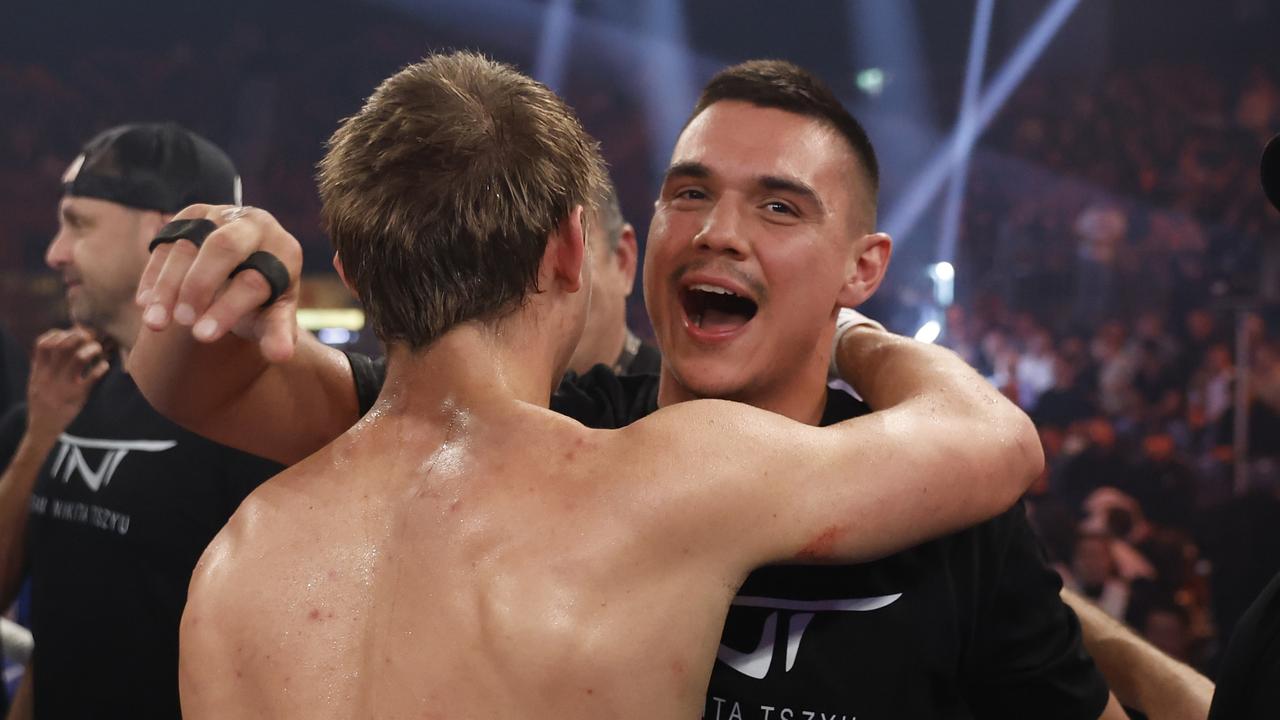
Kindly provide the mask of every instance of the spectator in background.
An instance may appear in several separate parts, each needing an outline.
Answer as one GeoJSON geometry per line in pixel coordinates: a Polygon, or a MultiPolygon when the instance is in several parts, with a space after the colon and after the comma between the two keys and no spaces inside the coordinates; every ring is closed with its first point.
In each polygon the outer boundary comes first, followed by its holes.
{"type": "Polygon", "coordinates": [[[1119,487],[1134,497],[1150,520],[1161,525],[1180,528],[1191,528],[1197,488],[1195,475],[1191,467],[1178,458],[1173,437],[1165,431],[1157,430],[1147,433],[1142,439],[1141,447],[1142,457],[1119,487]]]}
{"type": "Polygon", "coordinates": [[[1192,650],[1194,638],[1191,633],[1191,622],[1188,612],[1173,602],[1164,602],[1148,608],[1142,621],[1138,626],[1147,641],[1171,657],[1198,669],[1200,665],[1193,656],[1192,650]]]}
{"type": "Polygon", "coordinates": [[[141,395],[124,366],[142,324],[142,310],[133,302],[152,239],[176,211],[197,201],[239,203],[239,179],[229,158],[213,144],[174,124],[113,127],[92,139],[65,173],[58,229],[45,258],[65,283],[72,319],[119,346],[112,353],[83,330],[56,331],[40,341],[28,393],[30,405],[17,407],[0,421],[0,447],[13,448],[12,458],[0,458],[0,603],[7,606],[25,574],[31,579],[33,631],[37,648],[33,701],[43,718],[123,717],[179,718],[177,633],[192,570],[207,544],[253,488],[279,470],[279,466],[199,438],[158,415],[141,395]]]}
{"type": "Polygon", "coordinates": [[[633,289],[638,259],[638,247],[634,228],[622,216],[615,186],[610,181],[604,196],[599,202],[594,221],[587,224],[591,251],[591,300],[585,329],[571,359],[569,369],[581,376],[598,364],[606,365],[619,374],[652,374],[658,372],[661,360],[657,348],[642,342],[626,325],[626,302],[633,289]]]}
{"type": "Polygon", "coordinates": [[[1042,428],[1047,426],[1063,430],[1077,422],[1094,415],[1096,411],[1091,395],[1079,380],[1076,365],[1061,354],[1053,356],[1053,385],[1040,395],[1038,402],[1032,407],[1031,416],[1038,426],[1042,428]]]}
{"type": "Polygon", "coordinates": [[[1077,540],[1070,568],[1070,573],[1064,580],[1064,586],[1070,590],[1093,602],[1110,616],[1118,620],[1124,620],[1128,608],[1130,591],[1129,583],[1118,575],[1112,553],[1112,537],[1104,533],[1084,533],[1077,540]]]}
{"type": "Polygon", "coordinates": [[[1054,487],[1057,493],[1074,512],[1081,512],[1085,500],[1097,489],[1103,487],[1123,487],[1128,470],[1128,466],[1118,446],[1115,428],[1109,419],[1103,416],[1095,416],[1082,423],[1083,434],[1076,433],[1074,444],[1083,443],[1083,447],[1065,460],[1054,487]]]}

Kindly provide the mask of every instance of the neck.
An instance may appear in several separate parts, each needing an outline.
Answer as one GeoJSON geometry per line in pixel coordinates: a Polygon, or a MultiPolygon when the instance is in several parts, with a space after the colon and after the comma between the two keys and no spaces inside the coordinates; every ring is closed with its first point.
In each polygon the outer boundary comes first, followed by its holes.
{"type": "MultiPolygon", "coordinates": [[[[757,388],[746,388],[741,392],[715,398],[740,402],[782,415],[801,423],[817,426],[821,421],[827,401],[826,370],[825,365],[816,371],[808,370],[802,374],[789,376],[783,385],[757,388]]],[[[708,397],[697,394],[680,383],[664,361],[661,372],[657,405],[661,407],[684,401],[708,397]]]]}
{"type": "Polygon", "coordinates": [[[105,336],[115,343],[119,351],[121,362],[121,367],[126,367],[129,354],[136,341],[142,325],[141,315],[142,311],[131,303],[125,312],[114,318],[104,327],[97,329],[97,333],[105,336]]]}
{"type": "Polygon", "coordinates": [[[563,371],[548,333],[533,332],[535,328],[517,327],[515,322],[494,326],[471,322],[454,328],[423,350],[414,351],[400,344],[389,347],[387,379],[377,405],[387,413],[426,416],[455,413],[461,410],[477,410],[518,401],[547,408],[551,394],[563,371]]]}

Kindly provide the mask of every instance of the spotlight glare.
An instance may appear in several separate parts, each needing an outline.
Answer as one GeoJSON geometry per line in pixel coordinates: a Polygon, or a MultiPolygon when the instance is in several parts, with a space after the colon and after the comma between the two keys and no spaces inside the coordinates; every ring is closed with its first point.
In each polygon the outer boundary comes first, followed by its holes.
{"type": "Polygon", "coordinates": [[[865,93],[872,96],[876,96],[880,95],[884,88],[886,77],[884,71],[879,68],[868,68],[857,73],[855,80],[857,87],[865,93]]]}
{"type": "Polygon", "coordinates": [[[941,333],[941,324],[935,320],[928,320],[915,332],[914,339],[921,342],[932,344],[937,340],[941,333]]]}

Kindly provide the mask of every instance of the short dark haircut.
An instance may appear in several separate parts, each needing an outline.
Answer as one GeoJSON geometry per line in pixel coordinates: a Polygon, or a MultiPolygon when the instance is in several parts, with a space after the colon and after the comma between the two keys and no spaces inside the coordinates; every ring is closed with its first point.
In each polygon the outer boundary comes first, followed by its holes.
{"type": "Polygon", "coordinates": [[[318,171],[323,224],[379,339],[422,349],[462,322],[497,319],[517,309],[537,287],[537,276],[548,236],[580,204],[592,213],[606,179],[597,143],[585,132],[569,107],[555,93],[509,66],[470,52],[431,55],[384,80],[356,115],[344,121],[332,137],[318,171]]]}
{"type": "Polygon", "coordinates": [[[879,165],[874,148],[864,128],[849,112],[826,84],[812,73],[788,61],[766,59],[748,61],[720,70],[705,86],[690,117],[690,122],[714,103],[724,101],[740,101],[760,107],[777,109],[816,119],[828,125],[845,139],[861,165],[871,191],[871,206],[874,211],[879,187],[879,165]]]}

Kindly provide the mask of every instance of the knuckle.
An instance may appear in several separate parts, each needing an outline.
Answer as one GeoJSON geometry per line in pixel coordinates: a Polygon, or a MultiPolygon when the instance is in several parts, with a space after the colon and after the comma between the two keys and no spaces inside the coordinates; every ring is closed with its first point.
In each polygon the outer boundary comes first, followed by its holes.
{"type": "Polygon", "coordinates": [[[244,289],[247,298],[257,297],[259,302],[265,299],[270,294],[271,288],[267,280],[258,271],[250,270],[238,274],[235,279],[236,284],[240,285],[244,289]]]}
{"type": "Polygon", "coordinates": [[[184,208],[174,216],[174,220],[183,219],[193,219],[205,217],[208,210],[209,206],[205,204],[193,204],[184,208]]]}

